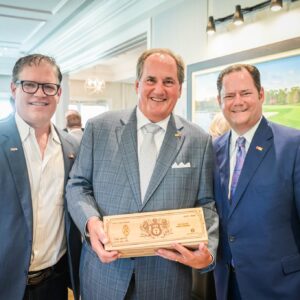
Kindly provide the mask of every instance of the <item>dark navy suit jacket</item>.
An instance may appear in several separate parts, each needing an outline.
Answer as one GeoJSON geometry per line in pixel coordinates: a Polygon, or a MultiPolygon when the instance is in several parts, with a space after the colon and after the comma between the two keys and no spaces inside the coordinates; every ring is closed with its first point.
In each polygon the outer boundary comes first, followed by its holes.
{"type": "Polygon", "coordinates": [[[218,299],[227,299],[229,268],[232,253],[242,300],[263,300],[267,299],[278,300],[288,299],[293,300],[299,299],[300,291],[300,131],[271,123],[263,118],[254,136],[247,154],[235,193],[230,205],[228,199],[229,169],[229,148],[230,132],[215,140],[214,147],[216,163],[215,182],[215,195],[217,208],[220,219],[220,239],[215,272],[215,280],[218,299]]]}
{"type": "MultiPolygon", "coordinates": [[[[0,230],[0,236],[1,240],[0,251],[0,299],[11,300],[22,300],[26,285],[27,275],[29,268],[32,246],[32,204],[30,186],[25,158],[20,137],[16,125],[14,116],[0,122],[0,230]]],[[[81,241],[79,232],[70,218],[68,213],[65,213],[65,224],[67,237],[68,251],[68,260],[70,268],[70,278],[75,294],[75,299],[79,299],[79,262],[81,246],[81,241]]],[[[74,161],[78,146],[70,136],[62,131],[58,131],[62,146],[64,161],[65,175],[65,184],[68,177],[69,171],[74,161]]]]}

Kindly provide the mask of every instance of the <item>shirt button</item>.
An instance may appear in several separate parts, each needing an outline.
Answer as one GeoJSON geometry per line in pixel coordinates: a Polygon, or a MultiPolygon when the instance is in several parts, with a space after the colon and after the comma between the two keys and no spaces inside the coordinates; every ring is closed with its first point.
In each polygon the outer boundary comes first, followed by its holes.
{"type": "Polygon", "coordinates": [[[235,240],[235,236],[230,235],[229,238],[229,242],[234,242],[235,240]]]}

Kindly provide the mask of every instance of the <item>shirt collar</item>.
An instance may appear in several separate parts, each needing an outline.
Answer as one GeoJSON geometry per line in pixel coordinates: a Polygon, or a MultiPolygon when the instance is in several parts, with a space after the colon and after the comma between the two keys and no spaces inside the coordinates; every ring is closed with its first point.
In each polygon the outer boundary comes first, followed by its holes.
{"type": "MultiPolygon", "coordinates": [[[[138,105],[136,110],[137,120],[137,130],[140,130],[143,126],[147,124],[152,123],[143,113],[139,108],[138,105]]],[[[154,124],[160,125],[159,126],[165,131],[166,131],[170,117],[170,114],[168,117],[154,124]]]]}
{"type": "MultiPolygon", "coordinates": [[[[30,134],[35,134],[35,132],[34,128],[29,125],[21,118],[17,112],[15,114],[15,119],[16,123],[20,136],[22,143],[28,138],[30,134]]],[[[58,144],[61,144],[61,142],[55,129],[53,124],[51,122],[50,126],[51,126],[50,132],[49,139],[51,139],[58,144]]]]}
{"type": "Polygon", "coordinates": [[[234,148],[236,144],[236,139],[237,141],[238,137],[243,136],[246,140],[246,144],[249,145],[251,144],[252,140],[257,129],[262,119],[262,115],[261,118],[259,120],[252,128],[242,135],[240,135],[237,133],[232,129],[231,130],[231,144],[233,147],[234,148]]]}

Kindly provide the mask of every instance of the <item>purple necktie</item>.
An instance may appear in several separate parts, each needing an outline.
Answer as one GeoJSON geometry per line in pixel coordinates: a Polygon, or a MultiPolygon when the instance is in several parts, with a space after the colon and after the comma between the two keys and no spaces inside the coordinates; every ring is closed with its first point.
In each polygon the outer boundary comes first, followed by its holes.
{"type": "Polygon", "coordinates": [[[243,137],[239,137],[236,142],[237,149],[236,158],[236,162],[233,173],[232,178],[230,194],[230,195],[231,200],[233,196],[237,185],[238,181],[244,162],[246,156],[246,152],[245,145],[246,139],[243,137]]]}

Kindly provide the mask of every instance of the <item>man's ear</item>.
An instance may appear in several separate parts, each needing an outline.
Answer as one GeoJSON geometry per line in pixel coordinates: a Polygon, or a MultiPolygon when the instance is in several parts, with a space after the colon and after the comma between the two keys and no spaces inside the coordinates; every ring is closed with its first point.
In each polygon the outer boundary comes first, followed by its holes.
{"type": "Polygon", "coordinates": [[[217,99],[220,109],[222,107],[221,100],[220,94],[219,96],[218,94],[217,99]]]}
{"type": "Polygon", "coordinates": [[[179,91],[179,99],[181,97],[182,91],[182,84],[180,84],[179,91]]]}
{"type": "Polygon", "coordinates": [[[135,82],[135,86],[136,94],[138,94],[139,82],[137,79],[135,82]]]}
{"type": "Polygon", "coordinates": [[[16,93],[16,89],[17,87],[15,83],[13,82],[12,81],[10,85],[12,97],[15,99],[16,97],[15,98],[16,93]]]}
{"type": "Polygon", "coordinates": [[[263,103],[265,99],[264,88],[261,88],[260,92],[259,93],[259,101],[260,99],[263,103]]]}

